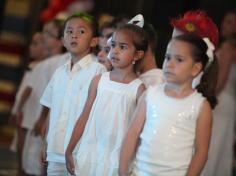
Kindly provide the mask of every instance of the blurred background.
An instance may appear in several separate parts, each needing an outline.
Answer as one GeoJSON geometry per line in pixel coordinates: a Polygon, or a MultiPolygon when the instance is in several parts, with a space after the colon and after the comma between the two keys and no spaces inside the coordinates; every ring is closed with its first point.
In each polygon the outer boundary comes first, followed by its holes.
{"type": "Polygon", "coordinates": [[[12,162],[15,156],[8,153],[7,149],[12,139],[14,128],[8,125],[8,117],[15,98],[15,94],[22,77],[24,71],[29,60],[28,53],[28,47],[32,37],[32,34],[41,30],[44,23],[56,16],[63,16],[65,12],[74,12],[80,10],[87,11],[96,16],[100,16],[104,14],[109,14],[115,16],[120,16],[131,17],[138,13],[142,13],[145,19],[154,25],[158,35],[157,60],[158,66],[161,67],[163,61],[163,57],[167,43],[171,36],[172,32],[172,28],[170,25],[170,18],[177,17],[188,10],[194,10],[198,9],[205,10],[218,26],[218,28],[226,11],[233,8],[236,8],[236,0],[1,0],[0,3],[0,147],[0,158],[5,158],[0,161],[0,175],[14,175],[14,170],[16,163],[12,162]],[[11,166],[8,165],[10,161],[11,166]],[[1,150],[2,148],[7,150],[1,150]],[[12,170],[12,172],[7,171],[12,170]]]}

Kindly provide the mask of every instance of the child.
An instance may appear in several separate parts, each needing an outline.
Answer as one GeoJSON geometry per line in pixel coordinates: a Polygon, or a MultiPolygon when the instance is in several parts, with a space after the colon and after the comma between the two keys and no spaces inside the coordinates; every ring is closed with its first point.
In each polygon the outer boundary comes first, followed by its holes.
{"type": "Polygon", "coordinates": [[[84,109],[74,129],[70,142],[66,151],[66,156],[67,168],[70,173],[74,175],[74,165],[72,153],[77,143],[81,138],[76,159],[75,168],[75,175],[98,176],[112,176],[118,174],[118,163],[121,144],[125,133],[129,125],[130,118],[136,106],[137,101],[139,97],[145,89],[144,84],[138,79],[134,69],[134,64],[143,57],[148,45],[147,38],[142,28],[132,24],[127,24],[117,29],[118,30],[112,35],[110,55],[113,71],[96,76],[91,84],[88,98],[84,109]]]}
{"type": "MultiPolygon", "coordinates": [[[[183,34],[194,34],[202,38],[208,38],[211,43],[212,43],[210,47],[213,49],[218,46],[219,38],[219,34],[218,29],[216,25],[213,21],[207,14],[206,12],[198,10],[194,11],[189,11],[185,12],[183,16],[178,18],[172,19],[171,21],[171,25],[172,25],[174,29],[173,30],[172,37],[174,37],[183,34]]],[[[191,85],[195,88],[199,83],[202,75],[202,71],[193,81],[193,85],[191,85]]],[[[211,60],[211,58],[209,62],[213,61],[211,60]]]]}
{"type": "Polygon", "coordinates": [[[61,41],[61,36],[63,28],[64,20],[62,19],[53,19],[44,25],[43,29],[43,33],[45,45],[48,54],[47,57],[58,55],[56,54],[60,53],[64,52],[64,50],[63,45],[61,41]]]}
{"type": "Polygon", "coordinates": [[[145,22],[144,26],[144,30],[146,31],[148,38],[148,44],[149,42],[148,48],[145,54],[145,56],[137,66],[137,69],[140,75],[139,76],[139,77],[145,85],[147,87],[162,83],[163,83],[163,79],[162,70],[157,68],[157,64],[155,54],[156,50],[157,36],[156,32],[154,28],[151,24],[145,22]]]}
{"type": "Polygon", "coordinates": [[[175,37],[170,42],[167,48],[166,57],[163,66],[163,72],[166,83],[162,85],[151,87],[147,90],[146,95],[141,98],[135,113],[135,117],[124,140],[121,152],[119,170],[119,176],[129,175],[129,164],[134,154],[135,155],[134,166],[132,175],[167,176],[199,175],[206,161],[211,132],[212,117],[211,108],[214,108],[216,104],[215,91],[216,80],[215,59],[211,65],[206,68],[207,63],[209,59],[206,53],[208,48],[205,42],[197,36],[187,34],[175,37]],[[199,86],[195,89],[192,88],[192,81],[203,69],[204,73],[199,86]]]}
{"type": "Polygon", "coordinates": [[[65,155],[65,151],[74,127],[76,121],[83,109],[87,96],[90,83],[94,76],[105,71],[105,67],[97,62],[93,61],[95,56],[90,53],[92,47],[97,46],[97,35],[96,24],[92,16],[84,13],[77,13],[67,18],[65,25],[63,40],[64,45],[70,54],[70,58],[68,62],[56,70],[44,92],[40,102],[43,106],[42,112],[45,112],[45,118],[48,111],[50,110],[49,126],[48,128],[46,152],[48,164],[47,173],[49,175],[56,175],[58,176],[66,174],[65,155]]]}
{"type": "MultiPolygon", "coordinates": [[[[37,32],[33,35],[31,45],[30,43],[29,50],[29,55],[32,60],[32,62],[30,62],[28,70],[25,71],[24,76],[19,87],[11,114],[10,120],[15,122],[17,126],[17,139],[16,143],[18,158],[18,175],[24,175],[24,173],[22,167],[22,155],[25,138],[26,129],[21,127],[22,120],[24,113],[18,113],[18,111],[19,107],[22,102],[27,100],[31,92],[31,90],[26,88],[30,80],[30,76],[32,73],[32,69],[45,58],[46,54],[44,52],[44,46],[43,37],[42,33],[37,32]]],[[[24,108],[22,111],[24,112],[24,108]]]]}
{"type": "Polygon", "coordinates": [[[108,54],[110,50],[110,47],[108,43],[107,44],[107,40],[103,40],[103,41],[99,43],[99,48],[100,50],[97,55],[98,61],[98,62],[102,64],[106,67],[108,71],[111,71],[112,70],[112,66],[111,62],[108,57],[108,54]]]}
{"type": "Polygon", "coordinates": [[[108,22],[102,25],[100,30],[99,45],[99,50],[100,50],[97,55],[98,61],[100,63],[104,65],[107,69],[107,70],[111,71],[112,67],[111,62],[108,58],[108,54],[110,50],[110,47],[108,43],[107,42],[108,40],[112,35],[116,28],[116,27],[113,21],[109,22],[108,22]]]}

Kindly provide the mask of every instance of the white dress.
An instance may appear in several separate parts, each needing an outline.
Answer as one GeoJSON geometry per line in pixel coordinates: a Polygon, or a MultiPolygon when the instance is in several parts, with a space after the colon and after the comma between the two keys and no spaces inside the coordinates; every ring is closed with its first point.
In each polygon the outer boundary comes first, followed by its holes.
{"type": "Polygon", "coordinates": [[[179,99],[168,97],[164,91],[164,84],[155,87],[151,87],[147,90],[146,105],[146,118],[143,130],[140,136],[141,142],[138,148],[135,160],[134,160],[133,176],[185,176],[193,155],[194,153],[194,147],[196,123],[204,98],[201,94],[196,91],[187,97],[179,99]]]}
{"type": "Polygon", "coordinates": [[[159,69],[155,68],[157,69],[152,69],[140,75],[139,74],[139,79],[144,83],[146,87],[153,86],[160,84],[164,82],[163,73],[161,69],[159,69]]]}
{"type": "Polygon", "coordinates": [[[232,176],[233,158],[233,150],[234,134],[236,114],[236,63],[234,63],[231,68],[227,82],[224,89],[220,94],[218,98],[218,104],[213,112],[213,122],[211,142],[208,155],[208,160],[205,166],[204,171],[204,176],[232,176]]]}
{"type": "Polygon", "coordinates": [[[76,175],[85,176],[111,176],[118,175],[118,170],[119,156],[123,138],[126,132],[136,106],[137,101],[136,97],[139,86],[143,83],[138,78],[127,84],[120,83],[110,80],[110,72],[102,74],[102,75],[98,85],[97,94],[96,98],[93,104],[88,121],[81,139],[76,159],[75,170],[76,175]]]}

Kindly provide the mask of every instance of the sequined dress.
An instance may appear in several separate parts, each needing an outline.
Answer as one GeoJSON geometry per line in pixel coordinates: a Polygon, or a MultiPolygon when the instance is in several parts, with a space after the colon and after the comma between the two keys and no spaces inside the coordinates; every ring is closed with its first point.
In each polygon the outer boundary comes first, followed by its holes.
{"type": "Polygon", "coordinates": [[[151,87],[147,90],[146,103],[147,104],[146,111],[146,121],[142,132],[140,136],[141,140],[141,144],[139,145],[135,160],[134,161],[133,176],[182,176],[186,175],[187,170],[191,161],[194,151],[195,129],[198,116],[204,97],[196,91],[187,97],[180,99],[168,97],[164,91],[164,84],[155,87],[151,87]]]}

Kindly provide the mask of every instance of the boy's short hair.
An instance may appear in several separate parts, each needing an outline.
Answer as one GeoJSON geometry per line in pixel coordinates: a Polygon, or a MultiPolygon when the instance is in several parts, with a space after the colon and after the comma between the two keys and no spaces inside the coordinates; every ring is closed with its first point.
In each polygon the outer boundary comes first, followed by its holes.
{"type": "Polygon", "coordinates": [[[64,28],[63,32],[65,29],[65,27],[68,21],[74,18],[80,18],[87,22],[91,25],[91,28],[93,32],[93,36],[96,37],[99,35],[98,30],[98,24],[96,18],[91,15],[87,13],[83,12],[77,12],[67,18],[64,23],[64,28]]]}

